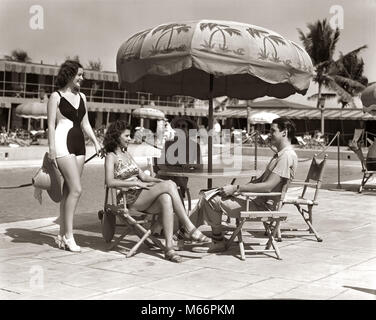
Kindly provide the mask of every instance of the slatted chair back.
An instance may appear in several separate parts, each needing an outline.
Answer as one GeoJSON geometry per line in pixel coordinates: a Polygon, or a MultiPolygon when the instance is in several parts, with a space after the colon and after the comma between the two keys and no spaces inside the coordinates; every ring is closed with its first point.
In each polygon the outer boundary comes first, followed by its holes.
{"type": "Polygon", "coordinates": [[[305,181],[307,184],[305,184],[302,191],[301,198],[304,198],[307,190],[308,186],[314,187],[315,189],[312,201],[317,201],[318,193],[321,187],[324,171],[325,166],[327,158],[327,154],[324,155],[324,159],[320,162],[318,162],[316,153],[313,158],[306,178],[305,181]],[[308,184],[309,183],[316,183],[314,184],[308,184]]]}

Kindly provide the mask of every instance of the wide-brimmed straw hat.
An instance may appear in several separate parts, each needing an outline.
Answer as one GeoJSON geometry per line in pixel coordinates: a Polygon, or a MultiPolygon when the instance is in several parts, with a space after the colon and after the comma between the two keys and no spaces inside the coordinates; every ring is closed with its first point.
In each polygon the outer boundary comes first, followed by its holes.
{"type": "Polygon", "coordinates": [[[43,163],[41,167],[36,174],[32,179],[32,183],[34,187],[39,189],[46,190],[50,197],[54,202],[60,202],[62,198],[61,182],[61,178],[59,170],[55,166],[52,161],[48,157],[48,153],[46,152],[43,159],[43,163]]]}

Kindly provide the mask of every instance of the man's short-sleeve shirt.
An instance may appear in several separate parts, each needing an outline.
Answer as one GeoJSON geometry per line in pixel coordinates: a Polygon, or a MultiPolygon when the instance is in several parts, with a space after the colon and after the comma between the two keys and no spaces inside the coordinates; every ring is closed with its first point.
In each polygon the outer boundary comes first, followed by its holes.
{"type": "MultiPolygon", "coordinates": [[[[262,182],[266,181],[270,175],[272,173],[276,174],[282,178],[287,179],[291,181],[294,177],[296,172],[298,162],[298,158],[292,146],[288,146],[276,153],[270,161],[266,168],[264,173],[262,177],[262,182]]],[[[275,199],[268,197],[257,197],[256,202],[260,202],[261,201],[268,204],[268,206],[274,206],[278,200],[276,197],[275,199]]],[[[282,180],[271,192],[280,192],[285,181],[282,180]]]]}

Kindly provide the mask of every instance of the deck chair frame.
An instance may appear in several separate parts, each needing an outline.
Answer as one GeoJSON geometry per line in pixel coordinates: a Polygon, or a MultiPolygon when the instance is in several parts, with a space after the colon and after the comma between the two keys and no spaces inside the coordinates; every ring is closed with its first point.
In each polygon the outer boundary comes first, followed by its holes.
{"type": "Polygon", "coordinates": [[[282,260],[281,255],[275,238],[279,236],[280,228],[279,228],[281,221],[285,221],[287,219],[288,213],[284,211],[281,211],[283,200],[288,188],[289,182],[287,181],[283,186],[281,192],[259,193],[239,193],[246,198],[246,210],[240,212],[240,217],[236,219],[236,227],[226,245],[227,250],[237,237],[240,254],[240,259],[244,261],[246,257],[246,253],[268,253],[270,252],[275,254],[277,259],[282,260]],[[266,243],[258,243],[257,246],[264,246],[264,249],[253,249],[254,243],[250,244],[244,242],[242,237],[247,236],[244,232],[247,231],[251,232],[252,230],[243,226],[247,222],[258,222],[262,223],[267,237],[268,237],[266,243]],[[280,198],[275,210],[271,211],[249,211],[249,201],[256,196],[271,196],[269,197],[279,196],[280,198]]]}
{"type": "MultiPolygon", "coordinates": [[[[318,242],[322,242],[322,238],[314,227],[313,224],[313,207],[318,205],[318,201],[317,201],[320,188],[321,188],[324,170],[326,162],[328,156],[329,155],[325,154],[323,159],[319,164],[317,160],[317,155],[314,155],[306,178],[304,181],[294,180],[290,183],[290,186],[303,186],[301,195],[297,198],[285,198],[282,205],[294,205],[297,209],[300,214],[307,225],[309,229],[288,228],[290,229],[281,229],[281,235],[284,235],[284,231],[288,231],[290,236],[292,235],[299,236],[314,235],[318,242]],[[309,186],[314,189],[313,197],[309,198],[306,197],[306,193],[309,186]],[[307,232],[300,234],[292,234],[290,231],[296,232],[307,231],[307,232]]],[[[281,236],[277,239],[281,242],[281,236]]]]}
{"type": "Polygon", "coordinates": [[[129,258],[136,254],[139,247],[144,243],[150,248],[157,247],[165,251],[165,246],[157,238],[152,235],[152,228],[156,220],[156,215],[147,214],[133,209],[128,209],[126,205],[126,198],[123,191],[115,188],[106,187],[104,206],[104,209],[98,212],[99,219],[101,220],[103,237],[107,243],[111,243],[107,249],[112,250],[118,246],[125,237],[132,232],[140,238],[135,245],[127,252],[126,257],[129,258]],[[123,227],[126,229],[112,242],[115,232],[115,227],[118,226],[123,227]],[[122,203],[118,202],[117,192],[121,192],[122,203]],[[116,220],[120,220],[120,224],[116,224],[116,220]]]}
{"type": "MultiPolygon", "coordinates": [[[[376,172],[375,170],[368,170],[367,167],[367,161],[370,161],[364,157],[360,142],[359,141],[355,139],[356,133],[354,133],[354,137],[352,141],[349,144],[350,149],[357,155],[361,163],[363,175],[361,182],[361,183],[358,189],[358,193],[362,193],[363,189],[367,188],[366,187],[366,184],[369,180],[376,172]]],[[[368,143],[371,145],[376,142],[376,141],[372,141],[371,139],[367,138],[368,143]]],[[[360,136],[360,131],[362,131],[362,136],[364,132],[364,129],[354,129],[359,131],[357,135],[358,136],[360,136]]]]}

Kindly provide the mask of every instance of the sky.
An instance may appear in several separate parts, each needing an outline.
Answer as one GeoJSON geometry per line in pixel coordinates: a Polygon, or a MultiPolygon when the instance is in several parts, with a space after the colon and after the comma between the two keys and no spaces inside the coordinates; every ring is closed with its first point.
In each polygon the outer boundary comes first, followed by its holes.
{"type": "MultiPolygon", "coordinates": [[[[277,32],[286,38],[300,44],[298,28],[307,33],[307,24],[326,18],[331,22],[342,21],[340,39],[337,45],[335,57],[341,52],[345,53],[366,44],[368,48],[362,52],[361,56],[365,63],[365,76],[372,82],[376,81],[376,0],[206,0],[32,0],[0,0],[0,58],[10,53],[14,49],[24,49],[34,62],[47,64],[60,65],[66,57],[78,55],[82,64],[86,66],[89,60],[100,60],[105,71],[116,71],[116,55],[120,45],[136,32],[164,23],[204,19],[226,20],[243,22],[263,27],[277,32]],[[36,11],[30,11],[34,5],[40,6],[38,12],[43,18],[43,26],[39,25],[39,29],[34,26],[36,11]]],[[[306,96],[297,95],[291,96],[289,100],[306,104],[315,104],[307,101],[306,97],[317,92],[317,85],[312,84],[306,96]]]]}

